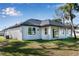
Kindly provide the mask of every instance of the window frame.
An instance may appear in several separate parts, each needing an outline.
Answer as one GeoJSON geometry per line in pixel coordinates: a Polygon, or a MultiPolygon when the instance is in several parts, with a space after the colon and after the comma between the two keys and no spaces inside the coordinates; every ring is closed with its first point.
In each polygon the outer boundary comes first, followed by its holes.
{"type": "Polygon", "coordinates": [[[44,34],[47,35],[48,33],[48,28],[44,28],[44,34]]]}
{"type": "Polygon", "coordinates": [[[35,35],[36,33],[36,28],[34,26],[32,29],[32,35],[35,35]]]}
{"type": "Polygon", "coordinates": [[[36,27],[28,27],[28,35],[35,35],[36,33],[36,27]],[[29,30],[30,28],[30,32],[29,30]]]}
{"type": "Polygon", "coordinates": [[[32,31],[31,27],[28,27],[28,35],[32,35],[32,31]]]}

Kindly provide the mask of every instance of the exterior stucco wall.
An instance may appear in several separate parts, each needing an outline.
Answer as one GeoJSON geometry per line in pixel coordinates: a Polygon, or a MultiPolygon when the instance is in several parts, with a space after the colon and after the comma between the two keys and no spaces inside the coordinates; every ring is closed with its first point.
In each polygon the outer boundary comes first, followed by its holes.
{"type": "Polygon", "coordinates": [[[41,36],[43,40],[51,40],[52,39],[51,34],[52,34],[51,31],[51,26],[47,26],[49,27],[42,27],[41,30],[41,36]],[[45,28],[49,29],[48,30],[48,32],[49,33],[45,34],[45,28]]]}
{"type": "Polygon", "coordinates": [[[34,39],[32,40],[37,39],[41,39],[41,31],[39,27],[31,26],[22,26],[22,39],[25,40],[31,40],[34,39]],[[36,34],[34,35],[29,35],[28,33],[28,29],[29,27],[33,27],[36,28],[36,34]]]}
{"type": "Polygon", "coordinates": [[[66,28],[60,28],[59,31],[59,38],[64,38],[71,37],[71,30],[66,28]]]}
{"type": "Polygon", "coordinates": [[[47,40],[51,40],[55,39],[64,38],[71,37],[71,30],[66,28],[53,26],[42,27],[28,26],[22,26],[20,27],[14,28],[6,30],[4,36],[9,35],[11,38],[21,40],[35,40],[36,38],[36,40],[40,39],[47,40]],[[36,28],[36,34],[30,35],[28,33],[28,28],[30,27],[34,28],[32,27],[36,28]],[[58,37],[57,38],[53,38],[53,34],[52,29],[57,29],[58,31],[58,37]],[[47,34],[45,34],[45,28],[49,29],[48,30],[47,34]]]}
{"type": "Polygon", "coordinates": [[[76,35],[79,39],[79,29],[76,29],[76,35]]]}
{"type": "Polygon", "coordinates": [[[22,26],[22,39],[26,40],[30,40],[34,39],[32,40],[36,39],[49,40],[57,39],[64,38],[71,37],[70,32],[71,34],[70,29],[58,27],[54,26],[42,27],[34,27],[36,28],[36,34],[34,35],[29,35],[28,33],[28,29],[29,27],[33,27],[35,26],[22,26]],[[58,31],[58,37],[57,38],[53,38],[53,34],[52,29],[57,29],[58,31]],[[49,29],[48,30],[48,34],[45,34],[45,28],[49,29]],[[38,30],[39,28],[39,32],[38,30]]]}
{"type": "Polygon", "coordinates": [[[52,39],[51,37],[52,40],[55,39],[59,38],[59,31],[59,27],[53,26],[51,26],[51,35],[52,39]],[[57,36],[58,34],[57,38],[54,38],[53,35],[53,29],[54,29],[58,30],[58,33],[57,36]]]}
{"type": "MultiPolygon", "coordinates": [[[[76,35],[79,39],[79,28],[77,29],[75,29],[76,35]]],[[[73,36],[74,38],[74,34],[73,32],[73,36]]]]}
{"type": "Polygon", "coordinates": [[[52,40],[53,39],[59,39],[64,38],[71,37],[71,30],[70,29],[61,27],[51,26],[51,30],[54,29],[57,29],[58,31],[58,37],[57,38],[53,38],[52,34],[53,35],[53,32],[51,31],[52,35],[51,33],[52,40]]]}
{"type": "Polygon", "coordinates": [[[71,37],[71,29],[66,29],[66,35],[67,37],[71,37]]]}
{"type": "Polygon", "coordinates": [[[66,36],[65,29],[63,28],[59,28],[59,38],[65,38],[66,36]]]}
{"type": "Polygon", "coordinates": [[[10,38],[15,39],[22,40],[22,28],[20,27],[16,27],[18,28],[14,28],[6,30],[5,31],[4,36],[10,35],[9,36],[10,38]]]}
{"type": "Polygon", "coordinates": [[[66,28],[53,26],[48,26],[50,27],[42,27],[41,30],[41,36],[43,40],[48,40],[59,39],[64,38],[71,37],[71,30],[66,28]],[[53,37],[53,32],[52,31],[53,29],[57,29],[58,31],[58,35],[57,33],[58,37],[54,38],[53,37]],[[45,32],[44,28],[48,28],[48,34],[46,35],[43,33],[45,32]]]}
{"type": "Polygon", "coordinates": [[[34,35],[29,35],[28,33],[28,29],[29,27],[33,27],[35,26],[22,26],[22,37],[24,40],[28,40],[37,39],[50,40],[51,38],[51,27],[34,27],[36,28],[36,34],[34,35]],[[44,31],[45,33],[44,29],[47,28],[48,28],[48,33],[49,34],[45,35],[44,31]],[[39,32],[38,30],[39,28],[39,32]]]}

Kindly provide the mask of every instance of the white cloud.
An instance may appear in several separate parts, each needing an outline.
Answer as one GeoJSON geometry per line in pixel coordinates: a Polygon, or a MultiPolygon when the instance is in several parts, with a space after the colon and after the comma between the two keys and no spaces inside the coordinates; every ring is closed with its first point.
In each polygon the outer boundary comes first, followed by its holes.
{"type": "Polygon", "coordinates": [[[18,16],[22,15],[20,11],[17,11],[15,8],[11,7],[7,7],[9,8],[2,9],[2,15],[14,16],[18,16]]]}

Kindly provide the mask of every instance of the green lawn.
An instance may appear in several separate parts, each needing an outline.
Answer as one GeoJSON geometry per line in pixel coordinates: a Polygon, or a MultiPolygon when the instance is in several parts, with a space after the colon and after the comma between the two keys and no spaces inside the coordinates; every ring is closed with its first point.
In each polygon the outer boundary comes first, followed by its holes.
{"type": "Polygon", "coordinates": [[[6,41],[4,40],[6,39],[2,36],[0,36],[0,42],[6,41]]]}
{"type": "Polygon", "coordinates": [[[48,55],[46,56],[60,55],[60,56],[63,55],[79,55],[79,39],[67,38],[67,39],[53,40],[33,40],[21,41],[13,39],[6,40],[4,37],[0,37],[0,43],[5,44],[5,42],[7,42],[6,45],[0,47],[0,55],[9,56],[26,56],[33,55],[38,56],[36,55],[44,56],[48,55]]]}

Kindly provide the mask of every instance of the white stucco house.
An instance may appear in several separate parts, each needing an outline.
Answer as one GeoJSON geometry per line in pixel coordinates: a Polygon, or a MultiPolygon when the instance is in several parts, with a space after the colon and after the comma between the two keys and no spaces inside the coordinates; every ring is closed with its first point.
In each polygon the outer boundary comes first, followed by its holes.
{"type": "Polygon", "coordinates": [[[71,30],[69,26],[67,26],[64,24],[60,22],[56,22],[51,20],[42,20],[32,19],[28,19],[28,20],[22,23],[12,26],[8,28],[4,29],[4,36],[9,36],[9,38],[11,38],[21,40],[40,40],[38,39],[46,40],[50,40],[64,38],[71,37],[71,30]]]}

